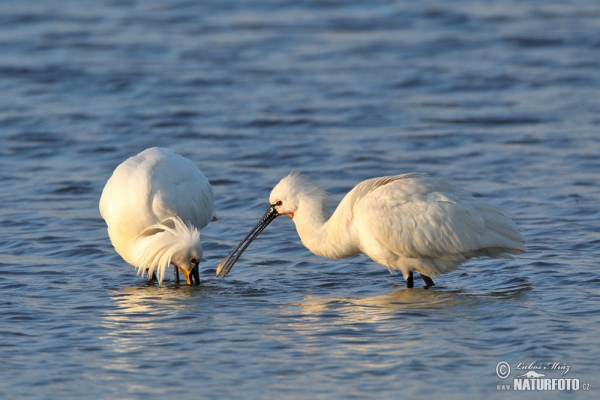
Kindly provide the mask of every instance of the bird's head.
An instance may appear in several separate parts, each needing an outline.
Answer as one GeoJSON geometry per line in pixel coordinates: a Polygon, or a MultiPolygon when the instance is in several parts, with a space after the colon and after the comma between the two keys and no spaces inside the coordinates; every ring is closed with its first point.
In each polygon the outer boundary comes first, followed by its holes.
{"type": "Polygon", "coordinates": [[[242,240],[232,251],[228,256],[223,259],[217,268],[215,275],[225,277],[237,260],[254,239],[277,217],[283,215],[287,215],[293,218],[298,215],[301,220],[303,213],[309,212],[316,207],[323,209],[326,213],[326,208],[324,204],[327,199],[326,193],[312,182],[311,180],[297,173],[291,173],[283,179],[272,189],[269,200],[270,206],[259,222],[242,240]]]}
{"type": "Polygon", "coordinates": [[[171,264],[182,272],[186,278],[188,284],[191,284],[191,276],[195,268],[198,268],[199,264],[202,259],[203,253],[200,240],[192,242],[183,242],[178,250],[171,256],[171,264]]]}
{"type": "Polygon", "coordinates": [[[315,202],[319,204],[323,203],[327,197],[325,192],[311,181],[310,179],[298,173],[291,173],[282,179],[272,190],[269,199],[271,207],[277,212],[278,216],[283,215],[287,215],[293,218],[302,203],[307,203],[303,200],[312,200],[311,203],[315,202]]]}
{"type": "Polygon", "coordinates": [[[296,175],[289,175],[281,180],[272,190],[269,199],[269,203],[278,216],[283,215],[287,215],[293,218],[294,214],[297,210],[299,201],[298,194],[298,187],[296,183],[296,175]]]}
{"type": "Polygon", "coordinates": [[[182,272],[186,278],[188,284],[191,284],[191,276],[198,278],[198,274],[191,274],[197,269],[203,254],[200,238],[199,230],[191,224],[187,224],[177,217],[167,219],[144,230],[136,240],[133,250],[134,265],[141,271],[147,271],[149,276],[156,270],[159,283],[163,280],[166,268],[171,264],[182,272]]]}

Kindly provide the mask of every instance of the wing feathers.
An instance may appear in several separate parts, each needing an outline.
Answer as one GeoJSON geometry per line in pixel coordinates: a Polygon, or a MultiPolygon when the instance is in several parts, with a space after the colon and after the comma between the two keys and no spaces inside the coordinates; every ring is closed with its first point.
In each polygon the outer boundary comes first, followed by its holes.
{"type": "MultiPolygon", "coordinates": [[[[392,177],[385,177],[366,181],[358,185],[350,194],[349,205],[353,206],[356,228],[365,241],[375,240],[401,259],[413,259],[414,263],[428,264],[427,269],[432,276],[441,272],[447,272],[468,258],[476,256],[493,254],[500,255],[505,251],[514,252],[522,249],[524,241],[516,226],[506,214],[497,207],[480,201],[469,194],[443,181],[433,179],[421,174],[409,174],[392,177]]],[[[386,264],[385,256],[379,255],[379,262],[386,264]]]]}

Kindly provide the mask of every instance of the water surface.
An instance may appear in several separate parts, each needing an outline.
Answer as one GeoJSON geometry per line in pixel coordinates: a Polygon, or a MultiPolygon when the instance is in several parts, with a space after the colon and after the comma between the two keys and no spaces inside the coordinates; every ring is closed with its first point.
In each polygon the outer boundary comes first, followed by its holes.
{"type": "MultiPolygon", "coordinates": [[[[0,4],[0,355],[0,397],[5,398],[417,398],[521,398],[521,393],[501,393],[496,386],[507,382],[496,375],[497,363],[556,362],[572,366],[567,376],[592,385],[585,399],[598,393],[600,298],[598,263],[600,256],[600,6],[594,1],[440,1],[328,2],[272,0],[246,1],[5,1],[0,4]],[[437,278],[433,290],[406,290],[403,280],[363,256],[331,261],[311,254],[301,244],[289,219],[278,219],[255,241],[225,280],[214,278],[215,267],[265,211],[270,189],[291,170],[303,172],[326,188],[336,202],[357,183],[370,177],[417,171],[448,179],[513,213],[527,240],[526,253],[512,260],[474,259],[455,272],[437,278]],[[169,147],[197,163],[214,186],[219,220],[202,231],[205,260],[200,264],[200,287],[148,284],[112,250],[97,204],[104,184],[118,163],[152,145],[169,147]]],[[[545,393],[543,398],[564,397],[564,393],[545,393]]]]}

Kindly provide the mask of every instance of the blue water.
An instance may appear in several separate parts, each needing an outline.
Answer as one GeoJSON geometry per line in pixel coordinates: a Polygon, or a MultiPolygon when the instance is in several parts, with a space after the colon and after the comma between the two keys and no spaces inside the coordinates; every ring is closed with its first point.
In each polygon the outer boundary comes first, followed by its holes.
{"type": "MultiPolygon", "coordinates": [[[[497,390],[525,372],[518,364],[569,364],[568,377],[590,385],[569,397],[597,398],[600,390],[600,276],[600,4],[596,1],[403,1],[363,2],[280,0],[226,1],[1,1],[0,8],[0,398],[73,399],[246,398],[250,399],[561,398],[569,392],[527,394],[497,390]],[[355,184],[370,177],[417,171],[448,179],[513,213],[527,240],[526,252],[513,260],[473,259],[455,272],[437,278],[433,290],[405,289],[404,281],[364,256],[331,261],[313,255],[301,245],[290,219],[276,219],[250,247],[224,281],[213,276],[218,263],[265,212],[271,187],[292,170],[303,172],[328,190],[336,202],[355,184]],[[200,267],[200,287],[148,284],[113,251],[97,207],[103,185],[119,162],[151,146],[169,147],[195,162],[213,184],[219,221],[201,231],[205,258],[200,267]],[[512,367],[509,379],[498,378],[495,367],[504,360],[512,367]]],[[[558,370],[545,370],[546,378],[561,378],[558,370]]]]}

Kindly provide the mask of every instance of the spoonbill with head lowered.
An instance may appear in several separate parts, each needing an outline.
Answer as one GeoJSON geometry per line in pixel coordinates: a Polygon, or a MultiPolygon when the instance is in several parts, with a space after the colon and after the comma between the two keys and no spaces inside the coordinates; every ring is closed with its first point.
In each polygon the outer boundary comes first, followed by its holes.
{"type": "Polygon", "coordinates": [[[496,206],[479,200],[462,190],[443,180],[416,173],[375,178],[361,182],[344,197],[333,214],[329,213],[325,205],[326,193],[304,176],[293,173],[282,179],[270,193],[270,206],[260,221],[219,265],[215,274],[225,277],[246,248],[276,217],[283,215],[292,217],[302,242],[310,251],[320,256],[337,259],[364,253],[376,262],[388,268],[391,273],[401,271],[408,287],[413,288],[413,272],[419,272],[427,289],[435,284],[431,277],[452,271],[469,258],[484,256],[500,257],[523,252],[524,240],[516,225],[505,212],[496,206]]]}
{"type": "Polygon", "coordinates": [[[99,203],[100,213],[107,223],[109,236],[116,251],[127,262],[135,266],[140,274],[146,273],[149,280],[156,274],[160,284],[163,280],[166,269],[171,263],[174,267],[175,283],[179,282],[179,270],[185,275],[188,284],[192,284],[192,277],[199,285],[199,275],[198,266],[203,256],[199,231],[215,219],[213,190],[207,179],[194,163],[169,149],[155,147],[146,150],[135,156],[128,159],[117,167],[105,186],[99,203]]]}

